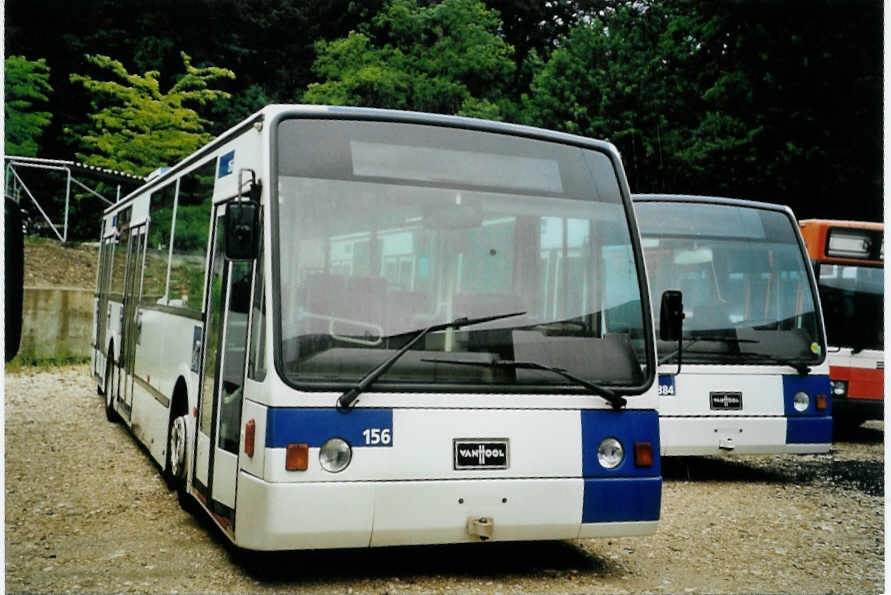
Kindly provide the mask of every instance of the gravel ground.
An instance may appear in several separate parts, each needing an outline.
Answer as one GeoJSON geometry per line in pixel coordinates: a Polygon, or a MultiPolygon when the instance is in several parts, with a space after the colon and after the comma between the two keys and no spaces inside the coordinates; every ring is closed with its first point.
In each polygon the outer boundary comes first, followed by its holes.
{"type": "Polygon", "coordinates": [[[205,521],[180,509],[147,454],[122,426],[108,423],[85,366],[6,374],[6,591],[14,593],[157,593],[286,592],[313,593],[641,593],[881,593],[884,579],[883,496],[883,423],[871,421],[838,441],[830,455],[671,459],[665,461],[662,520],[657,534],[647,537],[536,543],[468,545],[315,552],[249,556],[230,548],[205,521]]]}

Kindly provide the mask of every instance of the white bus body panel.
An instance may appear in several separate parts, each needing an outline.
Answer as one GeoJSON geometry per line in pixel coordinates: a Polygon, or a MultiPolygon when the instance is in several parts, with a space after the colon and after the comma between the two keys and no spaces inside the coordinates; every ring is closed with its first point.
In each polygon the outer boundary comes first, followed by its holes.
{"type": "Polygon", "coordinates": [[[372,524],[375,483],[282,484],[274,486],[243,472],[238,481],[239,493],[235,537],[238,544],[249,549],[274,550],[312,547],[327,548],[368,547],[372,524]],[[298,544],[295,535],[302,536],[298,544]]]}
{"type": "Polygon", "coordinates": [[[882,350],[866,349],[860,351],[855,354],[851,348],[838,348],[830,347],[827,354],[827,358],[830,366],[834,366],[865,369],[883,369],[884,365],[884,353],[882,350]]]}
{"type": "Polygon", "coordinates": [[[267,448],[263,477],[270,482],[293,482],[298,476],[300,481],[318,482],[333,481],[371,481],[383,478],[390,480],[451,479],[475,479],[480,477],[480,470],[454,471],[451,447],[453,438],[510,438],[509,469],[484,471],[486,479],[517,477],[568,477],[580,475],[582,451],[579,411],[528,410],[524,411],[482,410],[438,410],[394,409],[393,414],[393,447],[353,448],[353,461],[347,469],[335,475],[324,470],[318,465],[318,448],[310,448],[310,467],[306,472],[286,471],[285,466],[285,450],[281,448],[267,448]]]}

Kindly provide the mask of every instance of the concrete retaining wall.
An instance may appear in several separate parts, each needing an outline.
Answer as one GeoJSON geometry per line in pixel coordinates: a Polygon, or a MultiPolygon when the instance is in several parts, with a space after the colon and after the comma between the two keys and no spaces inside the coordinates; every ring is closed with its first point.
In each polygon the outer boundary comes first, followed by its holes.
{"type": "Polygon", "coordinates": [[[74,288],[33,288],[25,287],[23,294],[23,316],[22,339],[18,357],[24,360],[32,359],[64,359],[76,357],[89,357],[91,345],[94,302],[93,290],[74,288]]]}

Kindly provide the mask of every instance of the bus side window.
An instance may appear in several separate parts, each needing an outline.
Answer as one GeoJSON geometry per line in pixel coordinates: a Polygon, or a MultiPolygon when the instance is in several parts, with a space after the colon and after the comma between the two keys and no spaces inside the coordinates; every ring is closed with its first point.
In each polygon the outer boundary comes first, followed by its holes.
{"type": "Polygon", "coordinates": [[[141,302],[148,304],[165,304],[167,295],[167,280],[170,240],[172,228],[176,183],[173,182],[152,193],[150,200],[150,219],[143,277],[143,288],[141,302]]]}
{"type": "Polygon", "coordinates": [[[265,351],[265,291],[262,240],[261,236],[260,241],[261,249],[255,264],[255,275],[252,308],[252,318],[250,344],[247,376],[253,380],[264,381],[266,374],[265,351]]]}
{"type": "Polygon", "coordinates": [[[212,206],[213,189],[215,177],[215,159],[211,160],[182,177],[179,182],[179,189],[176,202],[176,212],[173,233],[173,249],[170,267],[169,296],[169,305],[187,308],[198,312],[202,310],[205,277],[204,273],[212,206]]]}

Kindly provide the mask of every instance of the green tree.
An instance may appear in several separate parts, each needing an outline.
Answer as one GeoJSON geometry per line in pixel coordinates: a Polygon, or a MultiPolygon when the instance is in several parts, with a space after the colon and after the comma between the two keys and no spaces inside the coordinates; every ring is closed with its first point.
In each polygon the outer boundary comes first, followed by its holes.
{"type": "Polygon", "coordinates": [[[49,95],[52,91],[49,81],[50,69],[44,59],[29,60],[22,56],[10,56],[5,59],[5,153],[10,155],[29,156],[36,156],[39,149],[38,141],[44,129],[50,124],[52,117],[51,113],[39,109],[49,103],[49,95]]]}
{"type": "MultiPolygon", "coordinates": [[[[694,155],[684,153],[700,123],[700,114],[708,114],[702,98],[716,67],[703,60],[714,26],[712,18],[684,8],[680,1],[660,0],[643,0],[630,4],[618,5],[602,12],[591,21],[575,27],[534,77],[529,94],[524,97],[524,121],[606,140],[617,145],[623,156],[631,187],[637,192],[666,189],[689,191],[687,170],[694,155]]],[[[710,120],[713,133],[736,131],[727,121],[710,120]]],[[[707,158],[701,151],[694,154],[697,159],[707,158]]]]}
{"type": "Polygon", "coordinates": [[[96,111],[89,116],[91,127],[81,138],[86,151],[76,155],[88,164],[144,175],[163,165],[175,163],[210,140],[211,136],[205,129],[212,123],[202,117],[191,106],[202,107],[230,95],[210,86],[222,79],[234,79],[236,75],[230,70],[213,66],[194,67],[188,54],[181,53],[185,71],[166,93],[160,90],[159,71],[149,71],[142,75],[129,73],[121,62],[102,55],[87,55],[89,62],[113,76],[114,80],[97,80],[89,76],[72,73],[71,81],[83,85],[93,96],[92,105],[96,111]]]}
{"type": "Polygon", "coordinates": [[[305,102],[341,105],[356,105],[499,118],[506,110],[505,88],[508,77],[516,68],[512,60],[513,48],[501,37],[501,23],[497,12],[488,9],[479,0],[448,0],[423,6],[416,0],[390,0],[368,25],[343,38],[316,43],[317,58],[312,69],[322,82],[310,84],[303,98],[305,102]]]}

